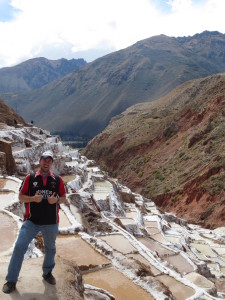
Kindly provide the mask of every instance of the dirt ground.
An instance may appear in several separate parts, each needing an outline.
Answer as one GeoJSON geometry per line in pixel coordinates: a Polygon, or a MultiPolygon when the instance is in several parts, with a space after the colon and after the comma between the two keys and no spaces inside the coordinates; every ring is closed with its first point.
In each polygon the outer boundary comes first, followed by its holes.
{"type": "Polygon", "coordinates": [[[0,298],[2,300],[12,299],[19,300],[47,300],[68,300],[77,299],[75,300],[83,299],[79,294],[75,288],[77,283],[75,282],[77,278],[75,275],[76,271],[74,266],[64,261],[58,257],[56,259],[56,265],[53,272],[57,282],[55,286],[53,286],[44,281],[42,277],[42,267],[43,257],[25,260],[22,267],[15,291],[9,295],[2,292],[2,287],[5,282],[5,278],[7,271],[8,265],[8,261],[1,262],[0,275],[0,285],[1,283],[0,298]]]}

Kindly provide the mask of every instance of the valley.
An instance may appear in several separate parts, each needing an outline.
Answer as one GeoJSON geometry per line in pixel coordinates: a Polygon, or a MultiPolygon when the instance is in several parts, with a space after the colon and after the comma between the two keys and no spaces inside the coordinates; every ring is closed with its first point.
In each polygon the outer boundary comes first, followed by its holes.
{"type": "MultiPolygon", "coordinates": [[[[56,157],[54,163],[54,171],[61,174],[66,184],[68,205],[61,205],[60,215],[59,232],[57,239],[57,258],[54,272],[57,282],[56,288],[44,284],[41,277],[41,264],[43,257],[43,238],[39,236],[30,244],[15,293],[16,299],[41,299],[45,298],[66,300],[71,299],[138,299],[200,299],[204,300],[215,299],[223,299],[225,295],[225,228],[205,229],[200,226],[192,224],[170,213],[164,213],[149,199],[135,193],[117,180],[107,175],[93,160],[89,160],[78,151],[62,144],[60,139],[37,127],[12,127],[2,125],[0,132],[1,139],[12,141],[12,152],[16,165],[16,173],[12,176],[3,175],[0,179],[0,228],[2,239],[0,254],[1,267],[0,274],[1,282],[3,282],[15,238],[22,223],[23,206],[18,202],[18,190],[22,179],[29,170],[36,170],[39,156],[45,149],[51,149],[56,157]],[[24,144],[24,140],[30,140],[29,148],[24,144]]],[[[1,300],[9,298],[0,291],[1,300]]]]}

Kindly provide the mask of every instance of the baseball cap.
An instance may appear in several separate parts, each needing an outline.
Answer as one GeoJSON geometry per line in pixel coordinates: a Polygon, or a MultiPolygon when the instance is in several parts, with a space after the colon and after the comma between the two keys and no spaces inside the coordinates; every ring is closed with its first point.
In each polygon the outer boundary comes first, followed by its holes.
{"type": "Polygon", "coordinates": [[[44,158],[51,157],[53,161],[53,153],[49,150],[44,152],[43,152],[41,156],[41,158],[44,158]]]}

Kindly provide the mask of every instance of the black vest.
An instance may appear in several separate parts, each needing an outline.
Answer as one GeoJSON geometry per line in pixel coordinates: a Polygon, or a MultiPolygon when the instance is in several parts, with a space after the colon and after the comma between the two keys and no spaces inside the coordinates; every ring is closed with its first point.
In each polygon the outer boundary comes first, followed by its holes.
{"type": "Polygon", "coordinates": [[[26,211],[27,219],[38,225],[42,225],[57,224],[59,221],[58,215],[59,209],[58,203],[53,204],[49,204],[47,198],[53,194],[58,192],[58,184],[57,179],[50,176],[47,177],[47,182],[46,186],[43,185],[43,181],[41,175],[34,177],[30,174],[29,195],[33,197],[38,189],[40,193],[43,197],[42,201],[39,203],[34,202],[26,203],[26,211]]]}

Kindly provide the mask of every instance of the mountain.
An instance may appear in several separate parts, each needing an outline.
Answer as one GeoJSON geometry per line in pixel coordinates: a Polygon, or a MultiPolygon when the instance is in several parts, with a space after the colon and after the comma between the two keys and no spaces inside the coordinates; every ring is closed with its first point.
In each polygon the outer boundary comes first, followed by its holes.
{"type": "Polygon", "coordinates": [[[152,37],[138,42],[132,46],[97,59],[74,72],[39,89],[24,94],[8,96],[4,98],[10,106],[17,107],[20,114],[27,120],[34,120],[35,124],[40,125],[45,128],[64,137],[86,136],[90,138],[103,130],[108,124],[112,117],[122,112],[127,108],[137,103],[153,101],[166,94],[181,83],[191,79],[205,77],[209,75],[225,71],[225,35],[218,32],[205,32],[189,37],[170,37],[163,35],[152,37]]]}
{"type": "Polygon", "coordinates": [[[23,125],[27,124],[26,123],[21,116],[20,116],[11,108],[6,105],[4,101],[0,99],[0,123],[3,123],[10,126],[14,126],[19,123],[23,125]]]}
{"type": "Polygon", "coordinates": [[[28,60],[20,64],[13,67],[0,68],[0,94],[4,96],[4,93],[21,93],[40,88],[48,83],[76,70],[85,65],[87,63],[82,59],[76,59],[66,60],[68,59],[51,60],[41,57],[28,60]]]}
{"type": "Polygon", "coordinates": [[[96,160],[103,168],[133,190],[151,199],[164,211],[174,212],[178,216],[191,222],[200,224],[209,228],[214,228],[218,226],[224,226],[225,218],[225,191],[224,187],[225,177],[225,154],[224,150],[225,140],[225,73],[201,79],[192,80],[181,85],[165,96],[153,102],[134,105],[121,114],[113,118],[107,128],[88,143],[84,153],[88,158],[96,160]]]}

